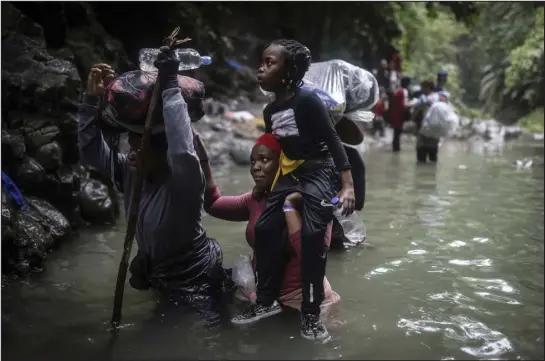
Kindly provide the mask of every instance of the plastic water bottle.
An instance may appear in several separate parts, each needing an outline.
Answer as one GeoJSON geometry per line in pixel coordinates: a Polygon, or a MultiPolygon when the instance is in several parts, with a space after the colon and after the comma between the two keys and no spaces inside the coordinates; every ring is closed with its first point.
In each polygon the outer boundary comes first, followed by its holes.
{"type": "MultiPolygon", "coordinates": [[[[195,49],[184,48],[186,49],[175,49],[174,52],[178,60],[180,60],[179,71],[195,69],[200,67],[202,65],[209,65],[213,62],[210,56],[201,56],[195,49]]],[[[151,72],[157,72],[157,68],[153,64],[160,52],[160,49],[147,48],[139,50],[139,66],[142,71],[151,72]]]]}
{"type": "Polygon", "coordinates": [[[331,205],[334,206],[334,215],[343,229],[345,237],[353,244],[356,245],[360,244],[364,242],[366,238],[366,229],[364,224],[358,213],[354,212],[348,216],[342,214],[342,206],[339,207],[339,197],[334,197],[331,201],[331,205]]]}
{"type": "Polygon", "coordinates": [[[238,286],[242,287],[251,292],[256,292],[256,287],[255,276],[254,274],[250,257],[246,255],[240,255],[239,260],[234,264],[233,270],[232,279],[238,286]]]}

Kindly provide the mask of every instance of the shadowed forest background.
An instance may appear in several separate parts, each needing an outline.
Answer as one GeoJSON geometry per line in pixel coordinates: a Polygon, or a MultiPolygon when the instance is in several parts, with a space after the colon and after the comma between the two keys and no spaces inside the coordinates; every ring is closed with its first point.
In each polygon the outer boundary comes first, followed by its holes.
{"type": "MultiPolygon", "coordinates": [[[[471,117],[486,114],[508,124],[526,116],[522,125],[537,127],[543,123],[543,53],[543,5],[534,3],[504,2],[477,3],[473,2],[408,2],[404,3],[330,2],[321,3],[295,2],[139,2],[129,5],[119,2],[41,2],[14,2],[14,6],[43,27],[48,49],[58,50],[66,48],[72,52],[82,77],[93,62],[100,60],[112,63],[121,71],[134,68],[138,50],[143,47],[154,47],[174,26],[181,25],[183,34],[194,39],[188,45],[214,57],[214,65],[206,70],[206,75],[197,70],[197,75],[205,80],[210,97],[231,96],[241,92],[253,92],[255,88],[252,71],[257,67],[261,50],[271,40],[282,37],[297,39],[311,48],[314,61],[340,58],[370,70],[383,58],[388,58],[395,48],[402,54],[404,71],[418,81],[434,77],[437,71],[444,68],[449,71],[449,87],[454,102],[471,117]],[[248,72],[233,72],[224,59],[233,59],[248,67],[248,72]]],[[[3,38],[10,23],[10,12],[3,9],[3,38]]]]}

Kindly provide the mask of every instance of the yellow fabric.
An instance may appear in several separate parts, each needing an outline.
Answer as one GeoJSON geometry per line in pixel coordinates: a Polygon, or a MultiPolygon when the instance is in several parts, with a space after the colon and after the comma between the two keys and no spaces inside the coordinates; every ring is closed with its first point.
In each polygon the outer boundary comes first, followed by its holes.
{"type": "Polygon", "coordinates": [[[296,169],[303,163],[304,163],[304,160],[294,160],[290,159],[285,155],[283,151],[282,151],[280,155],[279,162],[279,167],[271,187],[271,191],[273,190],[275,186],[280,175],[286,175],[292,172],[296,169]]]}

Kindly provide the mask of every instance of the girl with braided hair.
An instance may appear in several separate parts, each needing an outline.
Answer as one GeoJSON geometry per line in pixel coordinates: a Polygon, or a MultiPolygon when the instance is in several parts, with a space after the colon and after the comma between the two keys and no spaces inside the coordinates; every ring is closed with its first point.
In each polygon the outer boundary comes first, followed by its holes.
{"type": "Polygon", "coordinates": [[[288,240],[284,212],[295,211],[294,205],[286,197],[294,193],[301,193],[300,211],[302,224],[301,233],[301,276],[303,293],[301,327],[302,336],[309,339],[324,339],[328,334],[320,318],[320,305],[325,297],[323,285],[328,251],[323,242],[328,225],[333,219],[333,210],[328,203],[338,194],[344,213],[349,214],[354,211],[355,199],[351,167],[340,139],[334,128],[332,120],[319,97],[310,91],[301,88],[303,78],[311,64],[311,53],[307,47],[296,41],[283,39],[272,42],[264,51],[257,79],[263,90],[275,93],[275,100],[264,108],[264,119],[267,133],[273,133],[281,145],[280,165],[274,181],[267,197],[266,207],[255,225],[255,248],[257,279],[257,300],[241,314],[231,319],[234,324],[246,324],[282,312],[278,301],[285,265],[284,249],[288,240]]]}

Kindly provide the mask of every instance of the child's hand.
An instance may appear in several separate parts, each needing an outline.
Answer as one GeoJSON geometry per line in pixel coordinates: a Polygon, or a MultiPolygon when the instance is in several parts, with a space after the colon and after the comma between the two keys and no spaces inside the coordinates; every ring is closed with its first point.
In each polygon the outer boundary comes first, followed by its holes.
{"type": "Polygon", "coordinates": [[[345,215],[349,215],[353,213],[355,208],[355,192],[353,187],[344,186],[339,194],[339,203],[342,204],[342,214],[345,215]]]}

